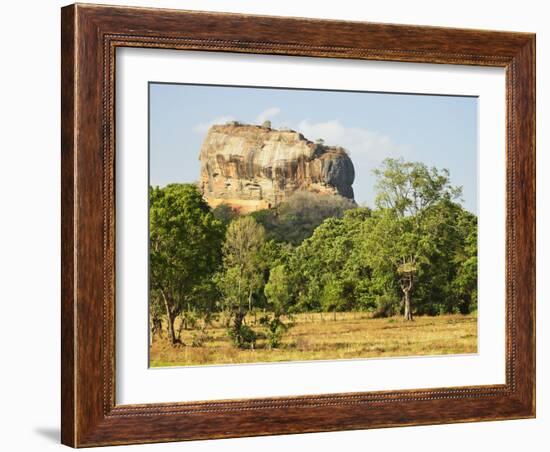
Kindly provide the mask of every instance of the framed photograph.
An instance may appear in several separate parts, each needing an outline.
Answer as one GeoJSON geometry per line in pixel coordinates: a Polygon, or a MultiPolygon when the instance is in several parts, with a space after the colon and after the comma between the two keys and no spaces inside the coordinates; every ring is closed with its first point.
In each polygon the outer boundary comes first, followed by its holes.
{"type": "Polygon", "coordinates": [[[534,34],[77,4],[62,10],[62,443],[78,447],[523,418],[535,417],[535,38],[534,34]]]}

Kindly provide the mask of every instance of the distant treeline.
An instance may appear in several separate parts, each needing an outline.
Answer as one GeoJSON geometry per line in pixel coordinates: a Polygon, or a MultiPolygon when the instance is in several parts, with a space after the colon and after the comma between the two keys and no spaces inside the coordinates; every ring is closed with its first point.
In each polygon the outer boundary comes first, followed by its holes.
{"type": "Polygon", "coordinates": [[[422,163],[388,159],[375,171],[377,195],[375,208],[361,207],[342,197],[298,192],[276,208],[238,216],[230,207],[222,205],[212,210],[204,200],[197,187],[191,184],[172,184],[162,188],[150,188],[150,318],[153,333],[165,318],[172,344],[179,344],[179,333],[175,330],[176,318],[181,318],[180,327],[196,329],[194,345],[200,345],[213,318],[223,319],[230,337],[237,347],[253,347],[259,333],[246,320],[249,315],[257,316],[270,347],[277,347],[283,334],[292,324],[292,314],[307,312],[363,311],[378,316],[404,315],[408,321],[421,314],[468,313],[477,310],[477,217],[460,206],[461,188],[451,186],[448,171],[429,168],[422,163]]]}

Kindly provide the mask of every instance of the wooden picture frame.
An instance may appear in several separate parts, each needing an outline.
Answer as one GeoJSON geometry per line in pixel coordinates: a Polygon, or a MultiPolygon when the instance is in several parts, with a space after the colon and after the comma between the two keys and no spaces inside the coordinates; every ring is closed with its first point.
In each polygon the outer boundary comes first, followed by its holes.
{"type": "Polygon", "coordinates": [[[75,4],[62,8],[62,362],[62,443],[75,447],[219,438],[492,420],[528,418],[535,417],[535,38],[534,34],[275,17],[75,4]],[[308,396],[119,406],[115,402],[115,107],[115,51],[119,46],[208,51],[504,67],[506,74],[506,384],[499,385],[335,394],[308,396]]]}

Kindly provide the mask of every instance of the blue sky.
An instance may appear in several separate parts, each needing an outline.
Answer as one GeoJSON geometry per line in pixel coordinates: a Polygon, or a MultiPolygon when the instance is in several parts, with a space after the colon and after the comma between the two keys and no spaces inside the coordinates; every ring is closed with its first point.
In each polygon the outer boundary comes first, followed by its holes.
{"type": "Polygon", "coordinates": [[[260,123],[269,118],[273,128],[286,127],[299,131],[312,141],[322,137],[327,145],[340,145],[347,149],[355,167],[356,177],[353,185],[356,201],[362,205],[373,206],[375,197],[373,170],[387,157],[401,157],[410,161],[420,161],[428,165],[450,170],[452,184],[463,186],[463,204],[470,211],[477,212],[477,98],[466,97],[356,92],[166,84],[150,83],[150,184],[163,186],[173,182],[193,182],[198,180],[200,172],[199,154],[201,145],[210,125],[235,120],[247,123],[260,123]]]}

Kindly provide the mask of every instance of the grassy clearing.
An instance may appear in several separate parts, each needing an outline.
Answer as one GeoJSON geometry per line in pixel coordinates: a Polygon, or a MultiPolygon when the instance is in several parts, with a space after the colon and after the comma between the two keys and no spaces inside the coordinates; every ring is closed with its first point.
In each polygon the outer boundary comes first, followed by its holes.
{"type": "MultiPolygon", "coordinates": [[[[163,338],[155,338],[150,350],[150,363],[151,367],[270,362],[384,357],[477,353],[477,315],[448,315],[433,317],[417,317],[414,322],[404,322],[401,317],[374,319],[366,314],[358,313],[337,313],[335,317],[333,314],[303,314],[295,316],[295,325],[284,336],[281,346],[276,349],[268,349],[264,340],[259,340],[254,350],[241,350],[232,346],[222,325],[216,323],[207,331],[209,339],[200,347],[185,346],[171,347],[164,333],[163,338]]],[[[194,331],[183,331],[181,340],[186,344],[191,344],[194,331]]],[[[248,318],[247,323],[253,324],[253,320],[248,318]]],[[[254,329],[261,330],[258,324],[254,329]]]]}

